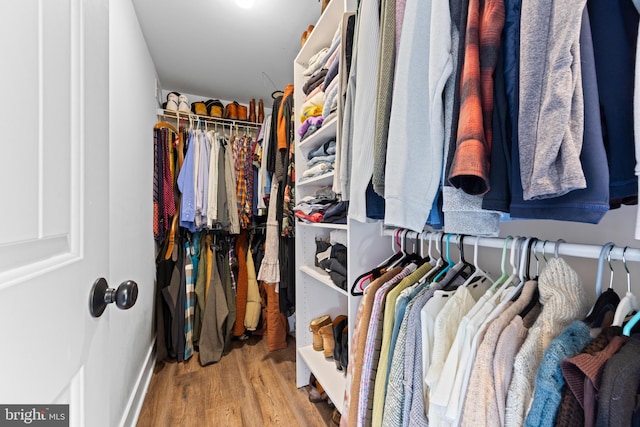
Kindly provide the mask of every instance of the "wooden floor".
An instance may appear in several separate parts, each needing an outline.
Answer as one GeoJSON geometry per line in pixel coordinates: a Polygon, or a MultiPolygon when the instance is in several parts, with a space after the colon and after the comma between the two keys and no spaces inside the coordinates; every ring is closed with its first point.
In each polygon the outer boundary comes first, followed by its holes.
{"type": "Polygon", "coordinates": [[[289,336],[287,349],[274,352],[267,352],[266,338],[254,337],[244,342],[234,342],[232,351],[218,363],[204,367],[200,366],[197,353],[186,363],[157,363],[143,405],[138,423],[138,427],[241,426],[328,426],[333,410],[326,402],[314,403],[309,402],[306,388],[296,389],[295,340],[289,336]]]}

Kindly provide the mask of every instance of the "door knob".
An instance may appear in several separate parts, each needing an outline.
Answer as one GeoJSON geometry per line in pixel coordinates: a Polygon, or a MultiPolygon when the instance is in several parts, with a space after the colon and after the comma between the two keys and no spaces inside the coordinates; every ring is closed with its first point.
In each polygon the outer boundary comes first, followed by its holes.
{"type": "Polygon", "coordinates": [[[122,282],[117,289],[109,288],[105,278],[98,278],[93,285],[90,294],[89,304],[90,312],[93,317],[100,317],[105,310],[108,304],[115,302],[117,307],[121,309],[129,309],[134,305],[137,299],[138,291],[138,287],[135,281],[129,280],[122,282]]]}

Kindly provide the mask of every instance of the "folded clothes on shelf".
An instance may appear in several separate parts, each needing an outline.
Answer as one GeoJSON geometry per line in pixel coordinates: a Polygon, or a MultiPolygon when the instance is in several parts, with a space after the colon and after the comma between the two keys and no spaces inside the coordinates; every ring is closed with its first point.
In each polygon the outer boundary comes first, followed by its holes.
{"type": "Polygon", "coordinates": [[[325,162],[321,162],[303,172],[302,177],[300,181],[302,182],[311,178],[326,174],[332,172],[334,167],[332,163],[325,162]]]}
{"type": "Polygon", "coordinates": [[[317,128],[321,127],[323,122],[324,122],[324,118],[321,116],[315,116],[311,117],[308,117],[301,125],[299,129],[299,134],[303,140],[309,128],[309,127],[314,126],[317,128]]]}
{"type": "Polygon", "coordinates": [[[317,116],[321,116],[323,108],[324,102],[324,92],[319,92],[301,106],[302,110],[300,117],[300,122],[303,123],[308,117],[317,116]]]}
{"type": "Polygon", "coordinates": [[[346,224],[347,222],[348,201],[340,201],[340,202],[333,204],[328,208],[326,210],[323,216],[322,222],[329,223],[342,224],[346,224]]]}
{"type": "Polygon", "coordinates": [[[326,142],[320,146],[315,149],[310,151],[307,156],[307,159],[311,159],[311,158],[319,156],[332,155],[336,155],[336,143],[335,138],[326,142]]]}
{"type": "Polygon", "coordinates": [[[303,76],[309,76],[313,75],[316,71],[320,70],[324,64],[322,61],[327,59],[325,56],[329,49],[330,48],[322,48],[312,56],[309,60],[309,64],[307,68],[303,72],[303,76]]]}
{"type": "Polygon", "coordinates": [[[317,189],[314,195],[305,197],[299,200],[297,205],[294,208],[295,214],[301,221],[309,223],[314,222],[319,222],[341,224],[346,224],[346,217],[348,209],[348,202],[341,201],[333,191],[330,186],[325,186],[317,189]]]}
{"type": "Polygon", "coordinates": [[[307,168],[311,168],[320,163],[326,163],[333,164],[335,161],[336,156],[334,155],[328,155],[324,156],[317,156],[310,159],[307,163],[307,168]]]}
{"type": "MultiPolygon", "coordinates": [[[[336,243],[321,251],[316,252],[316,258],[317,264],[327,272],[335,285],[344,290],[347,290],[347,247],[338,243],[336,243]]],[[[317,248],[322,247],[317,245],[317,248]]]]}
{"type": "Polygon", "coordinates": [[[317,87],[323,84],[326,76],[329,71],[327,68],[322,68],[315,73],[307,80],[302,89],[304,94],[307,95],[313,91],[317,87]]]}

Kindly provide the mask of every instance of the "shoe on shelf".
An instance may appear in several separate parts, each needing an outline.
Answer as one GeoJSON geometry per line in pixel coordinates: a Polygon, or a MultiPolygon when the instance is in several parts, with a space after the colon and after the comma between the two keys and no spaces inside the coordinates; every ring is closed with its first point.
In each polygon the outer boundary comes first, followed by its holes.
{"type": "Polygon", "coordinates": [[[264,104],[263,99],[260,99],[258,105],[258,110],[257,119],[258,123],[263,123],[264,121],[264,104]]]}
{"type": "Polygon", "coordinates": [[[225,108],[224,114],[224,118],[226,118],[232,120],[237,120],[238,118],[238,103],[236,101],[229,103],[225,108]]]}
{"type": "Polygon", "coordinates": [[[247,121],[248,119],[248,111],[247,106],[242,104],[238,104],[237,108],[238,116],[238,120],[247,121]]]}
{"type": "Polygon", "coordinates": [[[256,121],[256,108],[255,99],[251,99],[249,106],[249,121],[255,123],[256,121]]]}
{"type": "Polygon", "coordinates": [[[191,110],[194,114],[206,116],[207,114],[207,107],[205,103],[200,101],[199,102],[195,102],[191,104],[191,110]]]}
{"type": "Polygon", "coordinates": [[[208,115],[212,117],[221,118],[223,117],[223,105],[219,100],[215,99],[215,100],[211,99],[211,100],[206,101],[207,111],[208,115]]]}
{"type": "Polygon", "coordinates": [[[331,317],[328,315],[324,315],[314,319],[310,323],[310,329],[313,334],[313,349],[317,351],[323,351],[323,340],[319,332],[320,328],[326,325],[331,325],[332,323],[331,317]]]}
{"type": "Polygon", "coordinates": [[[180,95],[179,98],[178,111],[181,112],[186,113],[190,113],[190,108],[187,96],[183,95],[180,95]]]}
{"type": "Polygon", "coordinates": [[[347,316],[343,315],[340,315],[334,319],[332,323],[332,328],[334,339],[335,344],[333,357],[338,371],[342,371],[343,369],[341,362],[342,348],[342,332],[346,325],[347,327],[347,316]]]}
{"type": "Polygon", "coordinates": [[[325,359],[333,359],[334,353],[335,343],[333,333],[333,324],[328,324],[323,326],[319,329],[319,333],[322,338],[323,344],[323,351],[325,359]]]}
{"type": "Polygon", "coordinates": [[[178,111],[179,97],[181,95],[175,92],[171,92],[167,94],[167,100],[165,109],[169,111],[178,111]]]}

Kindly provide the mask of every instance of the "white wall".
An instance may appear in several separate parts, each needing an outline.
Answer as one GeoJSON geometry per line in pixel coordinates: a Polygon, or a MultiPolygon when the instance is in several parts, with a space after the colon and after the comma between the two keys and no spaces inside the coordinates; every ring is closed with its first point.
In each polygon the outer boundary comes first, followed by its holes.
{"type": "Polygon", "coordinates": [[[132,279],[139,284],[139,296],[136,305],[126,312],[112,307],[110,311],[109,366],[111,385],[110,419],[113,424],[130,425],[137,416],[150,368],[151,350],[154,338],[153,321],[155,265],[152,226],[153,150],[152,128],[156,121],[155,81],[156,71],[140,28],[131,0],[110,0],[110,94],[109,98],[110,118],[110,286],[117,287],[123,280],[132,279]]]}

